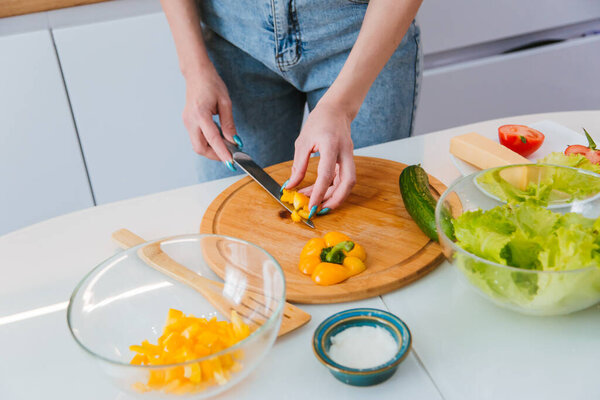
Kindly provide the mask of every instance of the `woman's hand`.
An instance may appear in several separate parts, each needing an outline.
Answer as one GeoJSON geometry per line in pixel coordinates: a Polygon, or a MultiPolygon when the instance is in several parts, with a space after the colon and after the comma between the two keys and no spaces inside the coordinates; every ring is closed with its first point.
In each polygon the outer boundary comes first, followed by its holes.
{"type": "Polygon", "coordinates": [[[291,189],[301,182],[305,174],[310,154],[317,151],[321,153],[318,169],[318,177],[313,187],[302,190],[306,194],[310,194],[310,213],[312,217],[323,200],[322,208],[337,208],[349,194],[356,180],[354,163],[352,155],[353,146],[350,134],[350,124],[376,78],[402,40],[417,12],[422,0],[377,0],[369,3],[358,37],[342,69],[330,87],[323,96],[309,117],[295,144],[295,153],[291,179],[284,186],[291,189]]]}
{"type": "Polygon", "coordinates": [[[232,104],[226,86],[211,63],[186,80],[186,102],[183,114],[184,124],[188,131],[194,152],[211,159],[227,162],[231,165],[232,156],[228,150],[213,119],[213,115],[219,115],[219,120],[224,137],[231,142],[241,145],[241,140],[237,137],[232,112],[232,104]]]}
{"type": "Polygon", "coordinates": [[[320,152],[316,183],[312,186],[301,191],[310,196],[309,210],[311,219],[319,206],[323,209],[333,209],[342,204],[349,194],[356,181],[355,168],[353,156],[353,145],[350,128],[352,117],[343,109],[322,99],[310,114],[295,143],[295,153],[291,176],[285,187],[289,189],[298,185],[304,177],[306,172],[310,155],[315,152],[320,152]]]}

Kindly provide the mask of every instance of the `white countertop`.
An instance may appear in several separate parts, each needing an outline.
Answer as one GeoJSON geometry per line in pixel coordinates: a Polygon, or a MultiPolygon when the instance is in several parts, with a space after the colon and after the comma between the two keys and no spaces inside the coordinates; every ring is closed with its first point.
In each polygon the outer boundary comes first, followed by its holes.
{"type": "MultiPolygon", "coordinates": [[[[300,306],[314,316],[308,325],[278,340],[269,354],[253,374],[219,398],[252,399],[358,398],[409,399],[600,399],[598,376],[600,365],[600,306],[565,317],[527,317],[498,308],[461,285],[448,263],[443,263],[437,270],[411,285],[383,296],[357,302],[326,305],[300,306]],[[405,320],[413,334],[413,351],[390,380],[380,385],[367,388],[350,387],[336,381],[313,356],[310,342],[314,329],[324,318],[340,310],[363,306],[387,309],[405,320]]],[[[77,282],[94,266],[117,251],[109,236],[114,231],[125,226],[147,239],[197,232],[205,209],[218,194],[239,178],[228,178],[88,209],[49,220],[0,237],[0,375],[0,399],[129,399],[98,376],[94,367],[72,339],[67,329],[65,312],[68,299],[77,282]]],[[[579,132],[583,126],[598,138],[600,131],[600,111],[532,115],[494,120],[446,130],[358,150],[355,154],[380,157],[409,164],[420,163],[430,173],[448,185],[460,175],[450,161],[447,149],[450,137],[471,131],[494,132],[499,125],[509,123],[530,124],[543,120],[551,120],[579,132]]]]}

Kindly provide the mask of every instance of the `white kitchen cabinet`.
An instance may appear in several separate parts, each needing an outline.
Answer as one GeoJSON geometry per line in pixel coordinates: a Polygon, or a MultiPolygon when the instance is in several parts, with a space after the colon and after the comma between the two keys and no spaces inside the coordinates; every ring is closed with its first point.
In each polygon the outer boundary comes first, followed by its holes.
{"type": "Polygon", "coordinates": [[[41,220],[94,205],[60,72],[49,31],[38,31],[24,34],[0,37],[0,235],[41,220]]]}
{"type": "Polygon", "coordinates": [[[426,55],[460,48],[558,27],[575,24],[600,18],[600,0],[503,0],[499,1],[489,0],[425,0],[421,5],[418,16],[422,32],[422,39],[424,51],[426,55]]]}
{"type": "Polygon", "coordinates": [[[196,156],[193,152],[181,118],[185,97],[184,81],[180,74],[174,46],[164,14],[157,13],[148,15],[98,23],[55,29],[54,36],[84,153],[95,197],[98,204],[165,190],[196,183],[196,177],[194,160],[196,156]]]}
{"type": "Polygon", "coordinates": [[[565,42],[510,54],[490,57],[424,71],[419,107],[416,118],[415,135],[474,122],[513,115],[519,115],[532,113],[592,109],[600,109],[600,68],[600,36],[593,36],[588,38],[576,39],[565,42]]]}

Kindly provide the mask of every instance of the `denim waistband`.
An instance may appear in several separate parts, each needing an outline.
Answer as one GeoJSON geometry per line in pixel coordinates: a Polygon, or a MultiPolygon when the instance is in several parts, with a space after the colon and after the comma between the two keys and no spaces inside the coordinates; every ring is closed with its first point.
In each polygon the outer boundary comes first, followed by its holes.
{"type": "Polygon", "coordinates": [[[205,0],[199,3],[203,21],[210,29],[233,44],[257,58],[269,66],[284,71],[297,64],[302,56],[303,50],[310,50],[314,56],[321,49],[352,45],[360,27],[368,3],[349,0],[261,0],[257,1],[241,0],[205,0]],[[329,46],[316,46],[319,41],[332,40],[329,46]]]}
{"type": "MultiPolygon", "coordinates": [[[[332,65],[338,65],[340,57],[345,57],[356,41],[368,4],[366,0],[204,0],[199,3],[203,22],[209,29],[293,83],[299,90],[310,91],[322,84],[311,81],[309,70],[335,76],[330,69],[332,65]]],[[[413,24],[404,40],[417,34],[413,24]]]]}

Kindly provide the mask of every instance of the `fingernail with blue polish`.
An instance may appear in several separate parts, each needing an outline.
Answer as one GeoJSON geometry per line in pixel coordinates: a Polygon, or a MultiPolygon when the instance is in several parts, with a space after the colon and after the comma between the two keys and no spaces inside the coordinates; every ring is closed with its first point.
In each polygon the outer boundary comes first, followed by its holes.
{"type": "Polygon", "coordinates": [[[234,141],[241,150],[243,147],[243,143],[241,139],[238,135],[234,135],[233,138],[234,141]]]}
{"type": "Polygon", "coordinates": [[[318,213],[317,211],[317,215],[321,215],[320,216],[328,214],[330,212],[330,208],[325,208],[321,209],[318,213]]]}
{"type": "Polygon", "coordinates": [[[313,206],[310,210],[310,212],[308,218],[309,220],[312,219],[312,218],[316,212],[318,207],[317,206],[313,206]]]}
{"type": "Polygon", "coordinates": [[[280,193],[284,192],[283,191],[286,187],[289,182],[289,179],[285,181],[283,185],[282,185],[280,189],[280,193]]]}
{"type": "Polygon", "coordinates": [[[225,164],[230,171],[234,172],[238,171],[237,170],[234,164],[230,161],[226,161],[225,164]]]}

